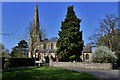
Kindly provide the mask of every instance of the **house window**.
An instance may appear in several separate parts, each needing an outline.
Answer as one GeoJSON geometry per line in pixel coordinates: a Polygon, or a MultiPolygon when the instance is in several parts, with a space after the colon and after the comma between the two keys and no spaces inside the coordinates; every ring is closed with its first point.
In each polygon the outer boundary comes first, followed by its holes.
{"type": "Polygon", "coordinates": [[[44,42],[43,49],[46,49],[46,44],[44,42]]]}
{"type": "Polygon", "coordinates": [[[89,54],[86,54],[85,58],[87,59],[85,60],[89,60],[89,54]]]}
{"type": "Polygon", "coordinates": [[[51,43],[51,49],[54,49],[53,43],[51,43]]]}

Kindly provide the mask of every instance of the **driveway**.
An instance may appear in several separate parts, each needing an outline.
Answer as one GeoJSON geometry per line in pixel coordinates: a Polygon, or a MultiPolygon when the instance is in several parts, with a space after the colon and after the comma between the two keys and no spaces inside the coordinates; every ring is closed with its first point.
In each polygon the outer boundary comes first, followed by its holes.
{"type": "Polygon", "coordinates": [[[70,68],[67,70],[72,70],[80,72],[89,73],[94,75],[97,79],[98,80],[120,80],[120,70],[98,70],[86,69],[74,68],[70,68]]]}

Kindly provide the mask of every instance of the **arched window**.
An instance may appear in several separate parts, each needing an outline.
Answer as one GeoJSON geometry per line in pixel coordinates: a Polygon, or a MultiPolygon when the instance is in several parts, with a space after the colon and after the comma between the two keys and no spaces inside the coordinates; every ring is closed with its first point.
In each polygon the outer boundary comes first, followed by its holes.
{"type": "Polygon", "coordinates": [[[51,49],[54,49],[53,43],[51,43],[51,49]]]}
{"type": "Polygon", "coordinates": [[[36,53],[40,50],[35,50],[35,54],[36,53]]]}
{"type": "Polygon", "coordinates": [[[46,44],[44,42],[43,49],[46,49],[46,44]]]}
{"type": "Polygon", "coordinates": [[[88,60],[89,60],[89,54],[86,54],[85,59],[88,60]]]}

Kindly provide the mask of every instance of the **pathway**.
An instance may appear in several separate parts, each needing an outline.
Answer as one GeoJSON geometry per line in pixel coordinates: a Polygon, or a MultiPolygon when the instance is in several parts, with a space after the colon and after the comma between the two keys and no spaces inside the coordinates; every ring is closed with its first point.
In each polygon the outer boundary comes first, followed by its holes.
{"type": "Polygon", "coordinates": [[[67,70],[72,70],[82,72],[93,74],[97,79],[98,80],[120,80],[120,70],[98,70],[86,69],[74,68],[70,68],[67,70]]]}

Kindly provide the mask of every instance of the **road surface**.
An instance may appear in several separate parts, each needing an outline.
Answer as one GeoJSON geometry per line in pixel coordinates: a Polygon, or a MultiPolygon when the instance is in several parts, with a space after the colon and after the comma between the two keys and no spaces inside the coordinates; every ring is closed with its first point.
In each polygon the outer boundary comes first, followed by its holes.
{"type": "Polygon", "coordinates": [[[80,72],[89,73],[94,75],[97,79],[98,80],[120,80],[120,70],[98,70],[86,69],[74,68],[70,68],[67,70],[72,70],[80,72]]]}

